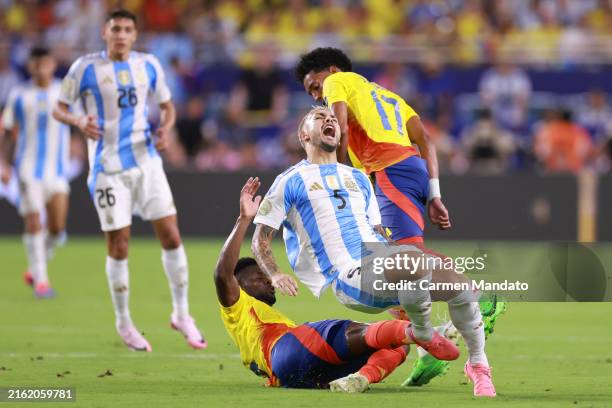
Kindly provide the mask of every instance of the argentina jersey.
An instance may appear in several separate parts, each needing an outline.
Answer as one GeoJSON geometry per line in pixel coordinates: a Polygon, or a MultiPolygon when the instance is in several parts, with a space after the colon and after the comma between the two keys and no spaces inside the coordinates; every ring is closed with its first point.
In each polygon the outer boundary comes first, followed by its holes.
{"type": "Polygon", "coordinates": [[[167,102],[172,98],[165,80],[163,71],[157,59],[151,54],[131,52],[127,61],[114,61],[108,58],[105,51],[81,57],[74,62],[63,82],[60,101],[70,105],[81,99],[83,108],[87,114],[96,116],[103,136],[96,141],[88,139],[88,145],[90,169],[90,179],[95,177],[98,172],[111,173],[120,172],[141,165],[150,158],[159,157],[155,149],[148,119],[147,98],[152,95],[154,102],[158,104],[167,102]]]}
{"type": "Polygon", "coordinates": [[[358,170],[341,164],[329,164],[319,165],[303,160],[277,177],[261,204],[254,223],[263,224],[278,230],[282,224],[287,255],[292,268],[297,276],[315,296],[319,296],[322,292],[341,272],[360,265],[361,260],[361,242],[385,242],[384,238],[374,231],[373,227],[382,223],[375,195],[370,182],[365,174],[358,170]]]}
{"type": "Polygon", "coordinates": [[[69,152],[69,128],[56,120],[52,117],[52,110],[60,94],[61,86],[59,81],[54,81],[46,88],[41,88],[30,82],[17,87],[11,92],[2,116],[3,127],[10,130],[16,126],[19,130],[16,144],[14,160],[16,172],[20,180],[35,180],[44,181],[56,178],[65,179],[68,170],[69,152]]]}

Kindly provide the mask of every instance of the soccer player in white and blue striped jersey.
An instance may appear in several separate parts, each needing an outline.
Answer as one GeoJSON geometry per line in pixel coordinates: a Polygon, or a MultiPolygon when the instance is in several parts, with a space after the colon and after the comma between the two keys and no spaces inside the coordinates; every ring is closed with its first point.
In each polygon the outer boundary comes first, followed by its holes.
{"type": "Polygon", "coordinates": [[[207,345],[188,310],[188,266],[178,227],[173,197],[158,152],[166,148],[169,133],[175,122],[175,111],[162,69],[157,59],[151,54],[133,52],[132,48],[137,38],[136,16],[125,10],[115,10],[108,15],[104,26],[103,37],[106,43],[106,50],[79,58],[72,66],[64,80],[59,101],[54,113],[58,120],[77,127],[88,137],[90,170],[88,185],[108,247],[106,271],[116,316],[116,330],[126,345],[134,350],[151,351],[151,346],[134,324],[129,311],[128,246],[132,216],[136,214],[151,222],[162,247],[162,263],[168,279],[173,299],[173,311],[170,319],[172,327],[182,333],[191,347],[202,350],[207,345]],[[147,115],[147,103],[150,98],[161,110],[160,122],[154,137],[147,115]],[[69,107],[78,101],[82,103],[86,115],[79,116],[69,112],[69,107]]]}
{"type": "Polygon", "coordinates": [[[66,174],[68,169],[69,149],[69,128],[52,117],[52,110],[59,96],[61,84],[53,78],[57,63],[47,48],[34,47],[31,51],[28,63],[28,70],[32,78],[29,82],[20,85],[12,90],[2,116],[2,122],[9,135],[5,149],[6,162],[14,164],[3,169],[2,180],[4,185],[9,183],[13,167],[19,187],[18,210],[24,221],[24,231],[23,240],[28,260],[28,270],[24,277],[27,283],[33,285],[35,295],[40,298],[51,297],[55,294],[50,286],[47,271],[47,262],[52,255],[55,247],[63,240],[67,214],[69,186],[66,174]],[[46,223],[47,233],[43,230],[41,215],[45,210],[47,215],[46,223]]]}
{"type": "MultiPolygon", "coordinates": [[[[430,320],[432,299],[447,301],[452,322],[464,338],[470,358],[466,366],[476,384],[475,395],[495,396],[495,392],[484,350],[484,330],[478,304],[471,290],[429,291],[430,282],[464,283],[469,281],[461,274],[425,263],[408,270],[397,266],[386,267],[381,275],[376,275],[371,265],[373,257],[364,255],[361,243],[384,243],[380,214],[371,184],[365,175],[357,170],[337,162],[336,153],[341,134],[337,119],[329,108],[316,107],[305,116],[298,129],[298,137],[307,154],[307,158],[278,176],[262,202],[254,221],[256,228],[253,238],[252,249],[261,269],[268,274],[274,286],[283,294],[297,295],[297,284],[291,276],[281,273],[271,251],[271,241],[282,224],[287,256],[296,276],[318,297],[327,287],[331,287],[337,299],[347,307],[373,314],[401,304],[412,321],[406,335],[439,360],[455,360],[460,354],[456,346],[433,329],[430,320]],[[372,284],[376,278],[385,283],[403,283],[408,281],[413,285],[401,290],[381,290],[372,284]]],[[[393,254],[423,259],[428,256],[421,249],[411,246],[386,248],[393,254]]]]}

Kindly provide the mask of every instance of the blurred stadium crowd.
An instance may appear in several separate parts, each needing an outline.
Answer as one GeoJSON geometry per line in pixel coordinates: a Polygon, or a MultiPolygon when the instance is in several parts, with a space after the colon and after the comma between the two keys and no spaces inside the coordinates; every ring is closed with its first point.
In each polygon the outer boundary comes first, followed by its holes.
{"type": "MultiPolygon", "coordinates": [[[[162,63],[179,112],[175,140],[166,156],[167,166],[205,171],[230,171],[246,168],[283,168],[302,157],[294,132],[302,114],[313,102],[293,78],[291,70],[299,54],[317,46],[334,46],[344,49],[355,61],[355,71],[402,95],[422,116],[438,148],[442,172],[460,174],[468,172],[491,174],[518,171],[576,172],[586,167],[608,173],[612,167],[612,110],[609,105],[612,78],[606,74],[612,61],[612,0],[429,0],[223,0],[137,0],[115,1],[87,0],[0,0],[0,106],[4,104],[10,88],[26,77],[24,65],[31,45],[42,43],[50,46],[61,63],[57,75],[63,76],[76,56],[103,48],[100,33],[106,11],[119,5],[140,16],[139,49],[154,53],[162,63]]],[[[73,153],[84,158],[77,140],[73,153]]]]}

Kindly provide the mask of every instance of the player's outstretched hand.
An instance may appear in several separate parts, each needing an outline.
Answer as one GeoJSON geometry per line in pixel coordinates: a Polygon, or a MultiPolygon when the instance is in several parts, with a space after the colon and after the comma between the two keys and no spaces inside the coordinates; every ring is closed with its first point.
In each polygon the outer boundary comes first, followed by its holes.
{"type": "Polygon", "coordinates": [[[77,122],[77,126],[85,135],[87,137],[94,140],[98,140],[102,136],[102,132],[98,124],[98,120],[96,116],[92,115],[86,115],[79,118],[77,122]]]}
{"type": "Polygon", "coordinates": [[[282,294],[292,296],[296,296],[298,292],[298,287],[297,283],[294,278],[288,275],[281,273],[277,273],[271,277],[272,283],[275,288],[279,290],[282,294]]]}
{"type": "Polygon", "coordinates": [[[433,224],[437,225],[439,229],[444,230],[451,228],[451,224],[449,216],[448,211],[444,205],[439,197],[436,197],[431,200],[428,205],[428,214],[430,219],[433,224]]]}
{"type": "Polygon", "coordinates": [[[262,197],[260,196],[255,196],[258,190],[261,185],[261,183],[258,177],[250,177],[242,188],[240,196],[240,215],[250,219],[254,218],[258,210],[262,197]]]}
{"type": "Polygon", "coordinates": [[[168,146],[169,134],[169,130],[163,127],[161,127],[157,129],[156,133],[155,148],[160,152],[162,152],[166,150],[168,146]]]}

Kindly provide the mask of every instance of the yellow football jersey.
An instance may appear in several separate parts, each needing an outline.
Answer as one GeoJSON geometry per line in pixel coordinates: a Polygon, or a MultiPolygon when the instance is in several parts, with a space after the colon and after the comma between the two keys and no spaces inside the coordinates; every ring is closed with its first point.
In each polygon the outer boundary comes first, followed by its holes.
{"type": "Polygon", "coordinates": [[[378,171],[390,166],[418,153],[411,143],[406,127],[406,122],[417,114],[401,97],[356,73],[350,72],[339,72],[328,76],[323,83],[323,96],[326,104],[330,107],[337,102],[346,102],[348,109],[349,144],[349,155],[355,167],[364,167],[367,173],[378,171]]]}
{"type": "Polygon", "coordinates": [[[294,322],[277,310],[249,295],[241,289],[239,299],[234,305],[227,307],[221,306],[221,318],[228,333],[239,349],[242,363],[249,369],[259,376],[268,377],[270,386],[278,384],[273,375],[270,364],[270,353],[277,340],[290,329],[296,326],[294,322]]]}

